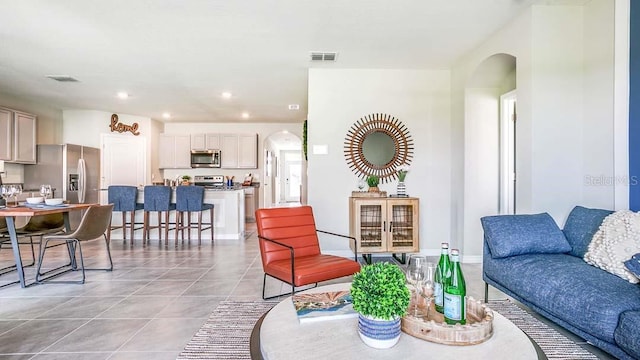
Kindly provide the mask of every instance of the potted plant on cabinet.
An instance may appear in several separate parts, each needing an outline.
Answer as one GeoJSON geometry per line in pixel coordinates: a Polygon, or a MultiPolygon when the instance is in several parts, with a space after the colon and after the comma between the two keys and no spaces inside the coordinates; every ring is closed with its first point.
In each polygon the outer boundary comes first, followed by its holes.
{"type": "Polygon", "coordinates": [[[188,185],[190,184],[191,176],[187,175],[184,175],[181,177],[182,181],[182,185],[188,185]]]}
{"type": "Polygon", "coordinates": [[[379,191],[378,187],[379,181],[379,177],[375,175],[369,175],[366,180],[369,187],[368,191],[371,192],[377,192],[379,191]]]}
{"type": "Polygon", "coordinates": [[[359,313],[358,330],[360,338],[366,345],[380,349],[390,348],[399,341],[401,329],[401,317],[406,313],[410,300],[410,293],[405,283],[405,274],[397,265],[385,262],[362,266],[361,270],[354,275],[350,291],[354,310],[359,313]]]}

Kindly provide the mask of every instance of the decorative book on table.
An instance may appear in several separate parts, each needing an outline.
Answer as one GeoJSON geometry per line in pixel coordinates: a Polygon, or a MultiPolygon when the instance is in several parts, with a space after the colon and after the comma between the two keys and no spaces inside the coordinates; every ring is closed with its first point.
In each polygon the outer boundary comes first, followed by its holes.
{"type": "Polygon", "coordinates": [[[293,304],[297,314],[300,323],[304,323],[320,321],[358,317],[358,313],[353,308],[351,296],[349,291],[335,291],[333,292],[328,292],[304,294],[298,294],[293,296],[293,304]]]}

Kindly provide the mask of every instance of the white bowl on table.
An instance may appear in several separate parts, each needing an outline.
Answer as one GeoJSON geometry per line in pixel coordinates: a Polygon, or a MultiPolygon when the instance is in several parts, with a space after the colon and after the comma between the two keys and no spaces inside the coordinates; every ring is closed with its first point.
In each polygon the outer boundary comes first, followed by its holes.
{"type": "Polygon", "coordinates": [[[43,202],[44,200],[44,198],[42,197],[29,197],[25,199],[28,204],[39,204],[43,202]]]}
{"type": "Polygon", "coordinates": [[[46,206],[47,205],[60,205],[63,203],[63,199],[61,198],[54,198],[50,199],[45,199],[46,206]]]}

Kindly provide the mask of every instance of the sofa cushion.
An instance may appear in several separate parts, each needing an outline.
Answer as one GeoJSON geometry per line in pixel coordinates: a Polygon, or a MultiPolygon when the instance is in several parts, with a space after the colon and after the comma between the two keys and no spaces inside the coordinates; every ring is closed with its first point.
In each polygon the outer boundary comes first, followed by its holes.
{"type": "Polygon", "coordinates": [[[624,262],[625,266],[627,269],[629,271],[637,277],[640,278],[640,253],[638,253],[634,255],[633,254],[632,258],[624,262]]]}
{"type": "Polygon", "coordinates": [[[523,299],[586,333],[610,343],[614,343],[614,332],[618,323],[619,314],[628,310],[637,310],[640,306],[640,287],[586,263],[581,259],[568,254],[530,254],[499,259],[491,258],[484,261],[483,270],[486,276],[523,299]]]}
{"type": "Polygon", "coordinates": [[[571,212],[566,220],[563,232],[572,249],[570,254],[582,258],[587,251],[588,246],[599,227],[606,216],[610,215],[613,211],[608,210],[587,208],[580,206],[576,206],[571,212]]]}
{"type": "Polygon", "coordinates": [[[506,215],[490,216],[481,218],[481,222],[484,230],[485,238],[494,258],[502,258],[516,255],[531,254],[554,253],[565,253],[571,251],[571,247],[553,219],[547,212],[542,214],[524,215],[506,215]]]}
{"type": "Polygon", "coordinates": [[[640,336],[637,335],[640,333],[640,310],[636,310],[634,311],[626,311],[621,314],[618,326],[615,331],[615,339],[618,346],[634,357],[640,359],[640,336]]]}
{"type": "Polygon", "coordinates": [[[587,251],[584,256],[584,260],[590,264],[616,275],[633,283],[638,283],[639,279],[625,267],[624,262],[629,259],[640,250],[640,213],[636,213],[628,210],[620,210],[606,217],[599,229],[594,235],[587,251]]]}

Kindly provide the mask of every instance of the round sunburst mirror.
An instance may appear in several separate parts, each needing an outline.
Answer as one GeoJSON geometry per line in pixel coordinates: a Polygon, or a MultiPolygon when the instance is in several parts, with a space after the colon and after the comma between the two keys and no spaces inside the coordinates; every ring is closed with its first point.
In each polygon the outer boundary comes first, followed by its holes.
{"type": "Polygon", "coordinates": [[[413,155],[413,141],[407,128],[401,121],[387,114],[370,114],[360,119],[351,126],[346,136],[344,146],[344,154],[349,167],[359,178],[365,178],[370,175],[378,176],[381,182],[385,183],[397,178],[397,168],[403,165],[410,165],[413,155]]]}

